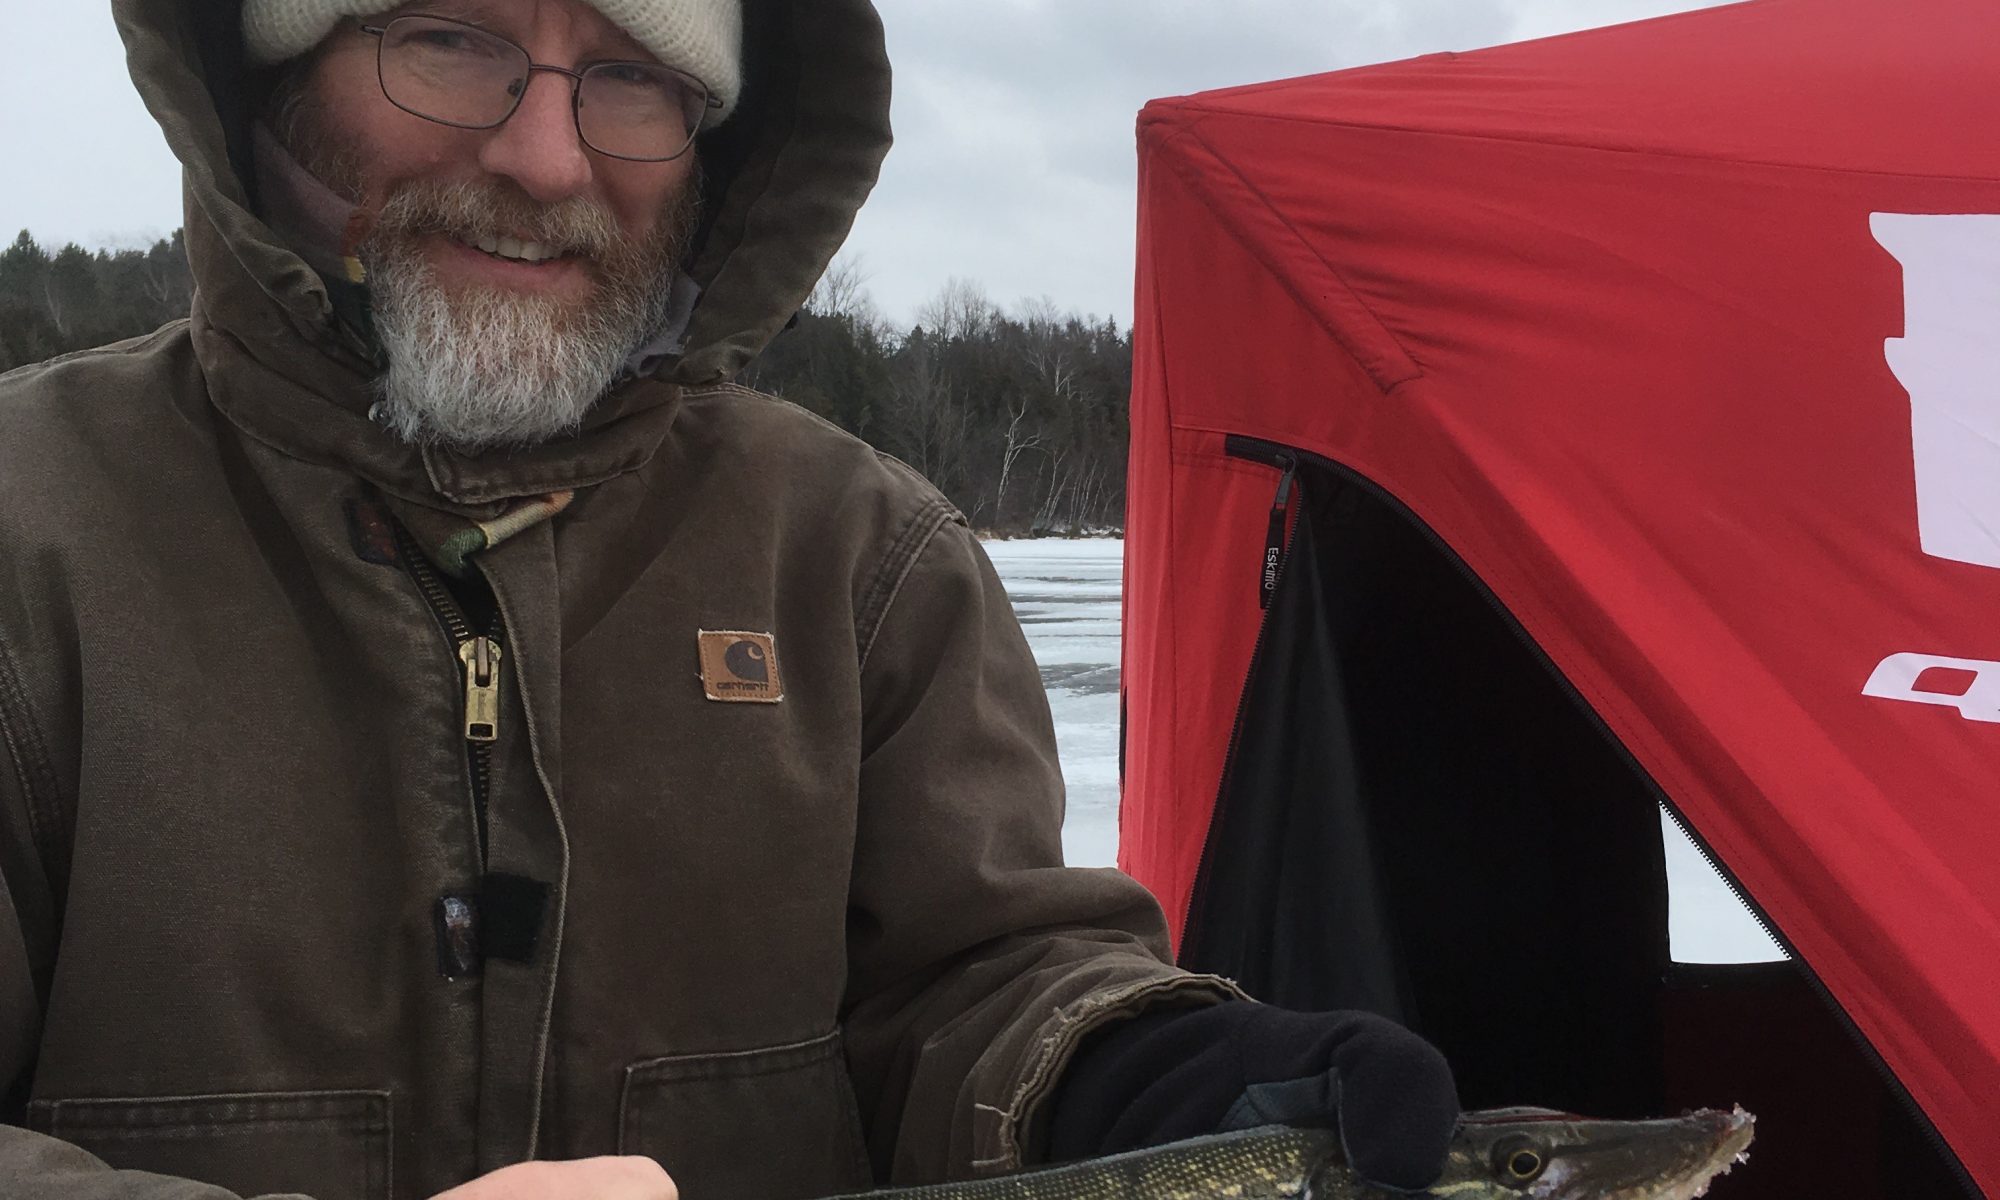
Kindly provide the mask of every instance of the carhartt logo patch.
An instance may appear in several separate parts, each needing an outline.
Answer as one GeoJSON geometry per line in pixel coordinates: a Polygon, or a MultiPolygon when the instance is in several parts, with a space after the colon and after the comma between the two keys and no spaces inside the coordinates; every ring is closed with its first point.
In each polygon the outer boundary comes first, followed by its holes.
{"type": "Polygon", "coordinates": [[[700,631],[698,636],[702,677],[707,698],[714,701],[773,704],[783,700],[783,692],[773,634],[767,633],[733,631],[700,631]]]}

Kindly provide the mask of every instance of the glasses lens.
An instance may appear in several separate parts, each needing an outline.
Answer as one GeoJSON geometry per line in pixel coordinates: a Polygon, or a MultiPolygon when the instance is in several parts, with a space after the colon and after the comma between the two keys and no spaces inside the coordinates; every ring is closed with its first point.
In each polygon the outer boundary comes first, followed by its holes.
{"type": "Polygon", "coordinates": [[[690,145],[708,105],[706,90],[695,80],[669,68],[646,63],[618,62],[597,64],[584,71],[577,100],[578,125],[585,142],[601,153],[622,158],[658,161],[676,157],[690,145]]]}
{"type": "Polygon", "coordinates": [[[437,18],[405,17],[389,22],[381,39],[381,81],[389,100],[417,115],[456,125],[482,128],[498,124],[510,115],[528,80],[529,58],[519,46],[469,25],[437,18]]]}

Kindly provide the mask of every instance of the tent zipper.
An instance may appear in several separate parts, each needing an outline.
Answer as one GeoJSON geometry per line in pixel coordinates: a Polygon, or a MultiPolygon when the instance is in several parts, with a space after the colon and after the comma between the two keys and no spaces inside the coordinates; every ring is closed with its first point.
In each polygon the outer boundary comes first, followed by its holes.
{"type": "MultiPolygon", "coordinates": [[[[1230,456],[1286,468],[1287,477],[1304,463],[1323,469],[1358,487],[1407,520],[1473,588],[1590,723],[1615,750],[1771,939],[1781,948],[1862,1053],[1934,1147],[1969,1200],[1984,1200],[1984,1195],[1943,1135],[1820,977],[1688,821],[1659,784],[1480,577],[1435,530],[1397,497],[1354,469],[1323,456],[1259,438],[1230,434],[1225,437],[1225,452],[1230,456]]],[[[1222,774],[1225,788],[1236,751],[1237,734],[1233,731],[1222,774]]],[[[1199,888],[1208,865],[1209,849],[1205,838],[1197,884],[1199,888]]],[[[1237,725],[1240,730],[1245,699],[1239,699],[1237,725]]],[[[1261,627],[1256,647],[1261,652],[1265,635],[1261,627]]]]}
{"type": "Polygon", "coordinates": [[[492,745],[497,740],[500,703],[500,672],[504,657],[504,622],[497,605],[484,633],[477,632],[435,567],[400,522],[393,522],[394,533],[404,564],[447,639],[461,673],[463,688],[460,734],[463,742],[475,825],[479,866],[484,872],[488,850],[488,808],[492,768],[492,745]]]}
{"type": "Polygon", "coordinates": [[[1268,610],[1275,594],[1285,555],[1291,494],[1296,481],[1297,463],[1295,459],[1284,460],[1284,467],[1271,510],[1263,556],[1260,566],[1260,585],[1259,589],[1260,609],[1268,610]]]}
{"type": "MultiPolygon", "coordinates": [[[[1296,527],[1288,523],[1288,513],[1296,485],[1297,457],[1273,445],[1271,453],[1256,460],[1282,469],[1270,516],[1263,559],[1260,563],[1259,602],[1264,615],[1259,624],[1250,660],[1253,665],[1261,658],[1270,626],[1269,607],[1289,558],[1296,527]]],[[[1216,799],[1212,809],[1208,835],[1204,837],[1195,875],[1181,923],[1182,945],[1186,944],[1195,913],[1201,908],[1212,872],[1213,834],[1227,794],[1230,769],[1237,757],[1248,701],[1247,686],[1239,692],[1216,799]]]]}

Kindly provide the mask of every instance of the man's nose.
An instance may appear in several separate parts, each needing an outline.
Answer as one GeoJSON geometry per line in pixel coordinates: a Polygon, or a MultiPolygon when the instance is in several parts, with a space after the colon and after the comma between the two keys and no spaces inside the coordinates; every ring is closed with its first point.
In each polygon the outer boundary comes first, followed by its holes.
{"type": "Polygon", "coordinates": [[[584,192],[594,173],[587,149],[580,140],[573,108],[573,83],[568,77],[549,71],[532,72],[519,106],[510,119],[488,135],[480,153],[480,165],[489,172],[513,180],[536,201],[552,204],[584,192]]]}

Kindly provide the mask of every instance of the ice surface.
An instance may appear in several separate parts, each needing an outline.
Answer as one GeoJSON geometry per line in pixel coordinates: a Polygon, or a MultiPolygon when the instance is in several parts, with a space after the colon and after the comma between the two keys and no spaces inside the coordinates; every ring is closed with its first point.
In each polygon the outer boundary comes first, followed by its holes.
{"type": "MultiPolygon", "coordinates": [[[[1069,802],[1063,837],[1067,861],[1078,866],[1115,866],[1118,834],[1118,683],[1123,547],[1121,539],[1021,539],[985,543],[1019,616],[1042,674],[1054,720],[1069,802]]],[[[1777,960],[1784,955],[1680,830],[1663,815],[1670,893],[1670,932],[1673,956],[1677,961],[1719,963],[1777,960]]]]}
{"type": "Polygon", "coordinates": [[[1118,704],[1123,540],[1099,539],[1030,539],[988,542],[986,549],[1007,588],[1042,673],[1054,719],[1068,802],[1063,838],[1067,861],[1080,866],[1115,866],[1118,834],[1118,704]]]}

